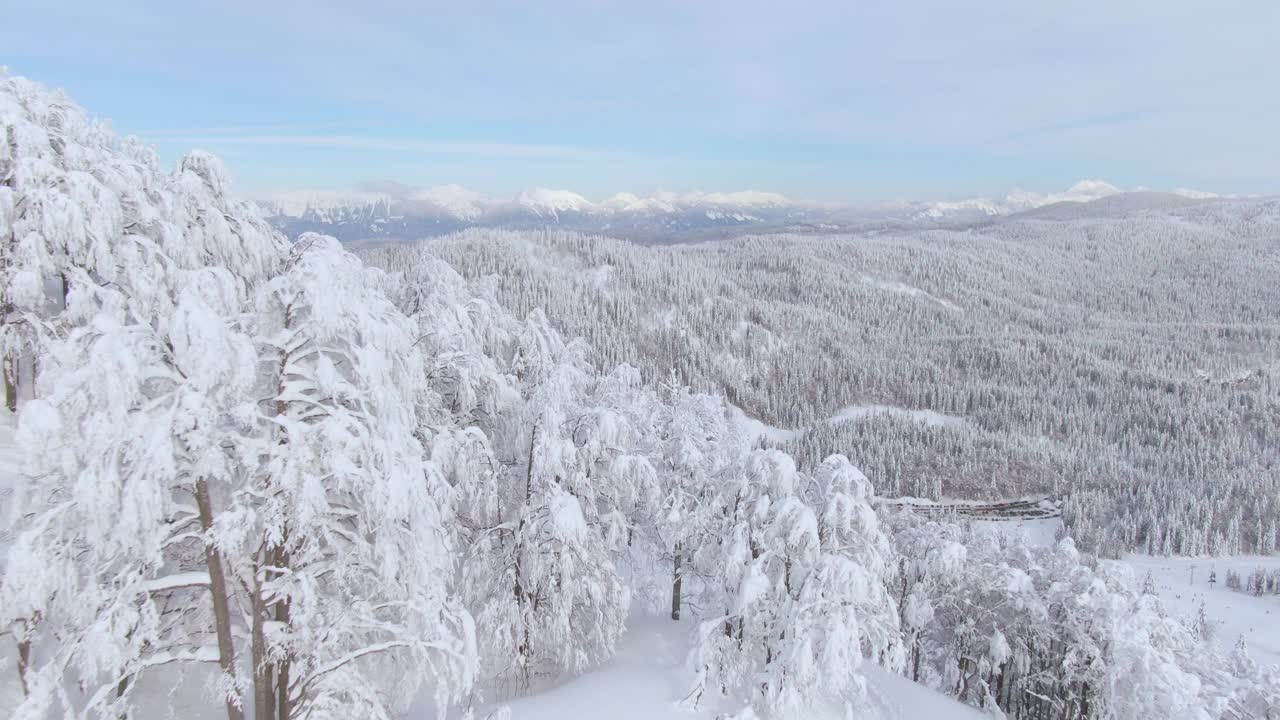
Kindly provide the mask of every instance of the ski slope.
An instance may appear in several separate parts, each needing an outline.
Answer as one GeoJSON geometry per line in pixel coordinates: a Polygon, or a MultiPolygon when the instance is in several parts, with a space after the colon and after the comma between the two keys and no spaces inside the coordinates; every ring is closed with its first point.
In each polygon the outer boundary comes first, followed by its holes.
{"type": "Polygon", "coordinates": [[[1228,589],[1225,583],[1227,570],[1234,570],[1244,578],[1260,566],[1270,571],[1280,567],[1280,556],[1203,557],[1199,558],[1131,555],[1124,558],[1134,569],[1137,580],[1141,584],[1147,572],[1151,572],[1157,593],[1172,616],[1189,620],[1195,617],[1203,600],[1207,618],[1215,629],[1213,641],[1222,652],[1230,651],[1240,636],[1245,637],[1252,658],[1261,665],[1280,664],[1280,595],[1271,594],[1256,596],[1228,589]],[[1209,585],[1210,571],[1216,571],[1216,583],[1209,585]]]}

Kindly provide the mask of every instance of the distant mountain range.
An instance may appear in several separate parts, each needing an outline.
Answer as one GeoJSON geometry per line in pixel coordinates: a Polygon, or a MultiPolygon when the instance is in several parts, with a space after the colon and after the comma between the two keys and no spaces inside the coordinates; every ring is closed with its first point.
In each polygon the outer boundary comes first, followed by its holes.
{"type": "Polygon", "coordinates": [[[1062,193],[1042,193],[1014,190],[1001,199],[979,198],[956,201],[902,202],[864,206],[797,201],[776,193],[759,191],[670,193],[661,192],[645,197],[623,192],[596,203],[572,191],[536,188],[512,197],[492,197],[451,184],[422,189],[390,184],[377,190],[343,192],[323,191],[292,191],[269,194],[256,200],[274,225],[292,237],[307,231],[323,232],[348,242],[366,240],[408,240],[441,235],[470,227],[504,227],[523,229],[554,226],[645,242],[672,242],[712,238],[754,232],[837,232],[882,227],[968,224],[1062,205],[1066,208],[1109,198],[1112,211],[1118,208],[1165,207],[1217,196],[1211,193],[1183,190],[1170,193],[1127,192],[1100,180],[1083,180],[1062,193]]]}

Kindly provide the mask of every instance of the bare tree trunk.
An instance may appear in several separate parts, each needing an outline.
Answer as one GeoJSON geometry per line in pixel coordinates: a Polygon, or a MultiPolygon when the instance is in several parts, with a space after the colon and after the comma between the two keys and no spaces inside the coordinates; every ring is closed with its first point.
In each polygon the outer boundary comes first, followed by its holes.
{"type": "MultiPolygon", "coordinates": [[[[214,611],[216,635],[219,651],[219,664],[223,673],[227,676],[233,678],[235,674],[235,661],[226,584],[220,554],[214,545],[206,538],[204,545],[207,567],[210,577],[210,589],[214,611]]],[[[212,507],[206,480],[201,479],[196,481],[196,499],[201,526],[206,533],[211,529],[213,520],[212,507]]],[[[243,720],[243,714],[238,702],[239,698],[227,698],[226,703],[228,720],[243,720]]]]}
{"type": "Polygon", "coordinates": [[[680,620],[680,614],[682,602],[682,572],[681,568],[682,560],[682,547],[678,543],[675,548],[673,564],[672,598],[671,601],[671,619],[676,621],[680,620]]]}
{"type": "Polygon", "coordinates": [[[15,376],[17,371],[16,364],[11,356],[6,356],[3,361],[3,370],[5,389],[5,402],[6,406],[10,412],[16,412],[18,396],[15,380],[15,376]]]}
{"type": "MultiPolygon", "coordinates": [[[[128,690],[131,676],[127,675],[120,679],[117,685],[116,694],[117,699],[122,698],[128,690]]],[[[129,716],[129,710],[127,707],[122,710],[118,716],[119,720],[126,720],[129,716]]]]}
{"type": "MultiPolygon", "coordinates": [[[[525,519],[522,511],[515,538],[515,578],[513,591],[517,607],[521,609],[522,621],[522,640],[518,648],[522,678],[525,689],[529,686],[531,658],[532,653],[529,626],[523,617],[524,613],[523,608],[529,603],[531,593],[523,586],[522,577],[521,548],[525,519]]],[[[532,495],[533,450],[535,446],[537,428],[536,424],[531,433],[526,472],[526,483],[525,504],[527,505],[532,495]]]]}
{"type": "Polygon", "coordinates": [[[252,594],[252,613],[251,646],[254,682],[255,720],[273,720],[275,707],[275,699],[272,666],[267,657],[263,624],[269,617],[261,587],[265,550],[260,547],[255,564],[252,594]]]}
{"type": "Polygon", "coordinates": [[[24,632],[24,637],[18,641],[18,652],[17,669],[21,687],[24,697],[29,694],[29,690],[26,677],[27,668],[29,668],[31,644],[30,639],[26,637],[24,632]]]}
{"type": "MultiPolygon", "coordinates": [[[[277,720],[290,720],[292,707],[289,684],[290,684],[291,654],[286,654],[284,658],[280,663],[276,679],[277,687],[277,720]]],[[[290,620],[290,601],[286,599],[277,600],[275,611],[275,620],[287,628],[290,620]]],[[[281,547],[277,563],[278,567],[287,567],[289,560],[288,553],[281,547]]]]}

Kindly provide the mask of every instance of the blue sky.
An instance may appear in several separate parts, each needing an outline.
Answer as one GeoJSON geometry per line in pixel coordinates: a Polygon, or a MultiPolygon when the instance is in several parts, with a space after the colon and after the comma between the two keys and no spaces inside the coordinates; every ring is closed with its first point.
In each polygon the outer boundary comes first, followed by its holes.
{"type": "Polygon", "coordinates": [[[1044,3],[1033,0],[842,2],[480,2],[129,2],[4,0],[0,60],[10,71],[59,87],[122,133],[141,135],[169,162],[195,146],[222,154],[243,192],[297,188],[341,189],[384,179],[417,185],[452,183],[499,195],[535,186],[570,188],[595,199],[620,191],[757,189],[814,199],[860,201],[992,194],[1017,186],[1040,190],[1062,189],[1081,178],[1098,176],[1122,187],[1189,187],[1227,192],[1280,192],[1280,4],[1272,0],[1121,0],[1044,3]]]}

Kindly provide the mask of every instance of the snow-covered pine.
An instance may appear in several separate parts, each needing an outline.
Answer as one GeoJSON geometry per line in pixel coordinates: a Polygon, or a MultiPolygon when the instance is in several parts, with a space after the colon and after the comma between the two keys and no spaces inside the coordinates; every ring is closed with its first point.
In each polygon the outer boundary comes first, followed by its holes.
{"type": "Polygon", "coordinates": [[[797,471],[793,459],[774,449],[749,453],[742,467],[724,484],[715,505],[724,522],[694,559],[710,586],[708,601],[720,611],[701,620],[697,645],[690,661],[696,679],[688,701],[696,706],[708,696],[730,691],[746,695],[758,710],[779,714],[799,712],[830,702],[855,708],[863,701],[865,689],[858,668],[866,657],[896,667],[900,662],[896,607],[886,591],[884,573],[889,564],[887,543],[868,504],[870,486],[844,457],[832,457],[824,464],[814,497],[820,504],[817,511],[801,496],[815,480],[797,471]]]}

